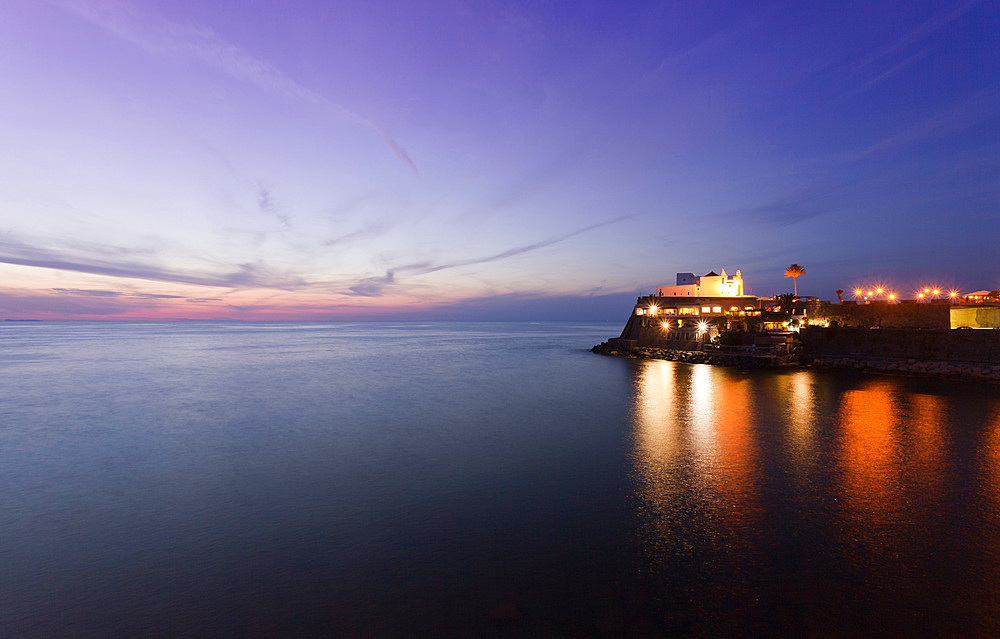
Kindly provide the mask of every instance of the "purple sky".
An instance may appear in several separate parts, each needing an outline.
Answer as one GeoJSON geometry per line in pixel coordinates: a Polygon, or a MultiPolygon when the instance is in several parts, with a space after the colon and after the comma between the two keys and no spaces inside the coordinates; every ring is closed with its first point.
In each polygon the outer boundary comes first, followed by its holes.
{"type": "Polygon", "coordinates": [[[782,272],[793,261],[807,268],[798,292],[833,300],[837,289],[878,281],[908,297],[924,283],[965,291],[1000,288],[1000,6],[995,2],[576,3],[216,1],[6,0],[0,11],[0,317],[330,319],[380,318],[621,319],[636,296],[672,282],[677,271],[741,270],[753,294],[790,291],[782,272]]]}

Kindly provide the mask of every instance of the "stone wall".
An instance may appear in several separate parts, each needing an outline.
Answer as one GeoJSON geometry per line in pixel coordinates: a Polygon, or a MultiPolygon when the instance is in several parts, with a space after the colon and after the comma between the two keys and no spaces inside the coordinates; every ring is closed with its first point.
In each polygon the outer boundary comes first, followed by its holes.
{"type": "Polygon", "coordinates": [[[816,358],[889,358],[928,361],[1000,363],[1000,331],[963,329],[947,330],[896,329],[892,328],[873,329],[806,327],[799,333],[802,344],[801,355],[804,361],[816,358]]]}
{"type": "MultiPolygon", "coordinates": [[[[717,329],[713,329],[713,333],[700,339],[695,335],[695,331],[691,325],[697,318],[684,320],[690,324],[682,329],[675,328],[669,331],[664,331],[659,321],[644,317],[631,315],[619,338],[634,341],[640,346],[686,350],[698,350],[701,342],[710,342],[711,336],[717,334],[717,329]]],[[[671,321],[676,324],[677,319],[671,321]]]]}
{"type": "Polygon", "coordinates": [[[817,357],[812,360],[811,364],[816,367],[845,368],[878,373],[897,373],[957,378],[980,381],[1000,382],[1000,364],[959,362],[926,361],[922,360],[881,358],[817,357]]]}
{"type": "Polygon", "coordinates": [[[832,304],[828,302],[812,302],[807,307],[807,316],[809,320],[822,320],[835,321],[841,326],[863,328],[950,328],[950,303],[909,303],[889,304],[885,302],[878,302],[867,304],[856,304],[848,302],[840,304],[832,304]]]}

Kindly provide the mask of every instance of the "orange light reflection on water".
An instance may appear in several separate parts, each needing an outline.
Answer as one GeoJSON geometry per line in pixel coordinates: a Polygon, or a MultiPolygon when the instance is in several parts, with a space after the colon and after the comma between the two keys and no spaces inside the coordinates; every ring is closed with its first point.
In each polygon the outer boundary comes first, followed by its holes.
{"type": "Polygon", "coordinates": [[[727,538],[733,550],[747,538],[746,529],[759,524],[759,467],[754,439],[754,415],[750,381],[733,377],[724,369],[703,365],[691,366],[670,362],[645,362],[638,375],[635,411],[635,471],[644,505],[645,533],[651,546],[667,543],[679,528],[692,523],[666,518],[678,504],[695,502],[697,517],[705,517],[721,537],[727,538]]]}
{"type": "Polygon", "coordinates": [[[679,446],[678,399],[678,382],[675,378],[675,367],[672,363],[664,361],[653,361],[643,367],[638,380],[638,392],[636,398],[636,416],[638,459],[641,466],[643,479],[655,485],[659,482],[659,477],[671,464],[678,451],[679,446]]]}
{"type": "Polygon", "coordinates": [[[870,545],[878,545],[878,529],[892,520],[900,500],[900,468],[897,451],[899,423],[894,386],[885,380],[874,380],[861,389],[845,391],[842,396],[839,411],[842,434],[841,462],[843,503],[850,512],[847,519],[854,522],[867,522],[871,524],[859,536],[870,545]]]}
{"type": "Polygon", "coordinates": [[[716,380],[716,401],[715,430],[718,443],[714,460],[716,481],[715,490],[736,513],[749,514],[756,510],[757,490],[760,467],[756,459],[756,449],[753,439],[755,432],[753,400],[750,382],[744,379],[735,379],[726,374],[716,380]]]}
{"type": "MultiPolygon", "coordinates": [[[[984,478],[984,492],[992,507],[993,515],[997,522],[997,529],[1000,530],[1000,406],[998,406],[987,428],[986,442],[983,447],[984,457],[982,461],[984,478]]],[[[998,546],[1000,546],[1000,534],[998,537],[998,546]]]]}
{"type": "MultiPolygon", "coordinates": [[[[985,503],[986,515],[992,520],[993,528],[998,533],[988,541],[992,546],[992,553],[996,560],[995,570],[1000,574],[1000,406],[999,404],[987,425],[979,464],[982,477],[982,492],[985,503]]],[[[998,592],[998,601],[1000,601],[1000,592],[998,592]]]]}
{"type": "Polygon", "coordinates": [[[918,474],[921,480],[918,486],[910,488],[918,490],[922,494],[914,496],[927,500],[939,501],[945,499],[944,468],[947,452],[947,443],[944,433],[947,416],[947,403],[941,396],[935,395],[916,394],[912,396],[908,413],[909,429],[907,443],[912,456],[911,475],[918,474]]]}
{"type": "Polygon", "coordinates": [[[781,378],[787,385],[783,394],[787,396],[787,429],[788,437],[798,469],[802,470],[809,460],[815,446],[816,430],[816,400],[812,374],[805,371],[800,371],[781,378]]]}

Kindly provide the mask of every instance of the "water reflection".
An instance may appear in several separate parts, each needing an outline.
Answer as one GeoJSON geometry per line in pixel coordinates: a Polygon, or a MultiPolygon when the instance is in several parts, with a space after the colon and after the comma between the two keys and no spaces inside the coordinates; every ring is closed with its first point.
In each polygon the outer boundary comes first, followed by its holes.
{"type": "Polygon", "coordinates": [[[998,406],[992,415],[987,428],[981,464],[983,469],[983,492],[998,526],[1000,526],[1000,406],[998,406]]]}
{"type": "Polygon", "coordinates": [[[816,399],[814,395],[813,377],[808,371],[799,371],[782,378],[787,384],[788,431],[795,456],[799,462],[803,462],[810,453],[814,442],[816,427],[816,399]]]}
{"type": "Polygon", "coordinates": [[[886,379],[877,379],[859,389],[845,391],[841,397],[838,419],[841,448],[838,455],[840,462],[842,503],[848,511],[847,520],[866,524],[857,532],[870,544],[878,542],[880,527],[890,526],[900,501],[898,437],[900,414],[892,385],[886,379]]]}
{"type": "Polygon", "coordinates": [[[641,503],[640,534],[654,561],[676,561],[678,552],[687,557],[698,552],[690,543],[692,529],[710,530],[710,538],[726,548],[724,562],[755,552],[748,543],[749,531],[760,525],[759,485],[760,471],[755,434],[753,389],[750,380],[729,375],[726,370],[705,365],[693,366],[655,360],[642,365],[636,381],[635,425],[635,471],[641,503]]]}
{"type": "Polygon", "coordinates": [[[704,504],[710,504],[722,511],[739,510],[729,518],[731,523],[745,521],[749,503],[756,499],[755,486],[759,472],[753,438],[754,414],[751,382],[726,376],[723,370],[705,365],[687,366],[659,360],[644,366],[638,375],[636,401],[636,466],[647,506],[653,511],[661,511],[672,503],[695,497],[704,504]],[[691,486],[698,487],[695,495],[684,493],[691,486]]]}
{"type": "Polygon", "coordinates": [[[935,632],[966,626],[974,633],[1000,625],[1000,398],[991,387],[968,389],[956,384],[940,389],[927,380],[830,374],[811,371],[743,373],[729,369],[657,361],[638,364],[635,382],[633,474],[637,493],[638,539],[645,564],[657,587],[677,599],[664,611],[666,629],[695,634],[795,627],[826,634],[935,632]],[[736,626],[712,625],[708,618],[726,618],[736,626]]]}
{"type": "Polygon", "coordinates": [[[906,442],[913,459],[913,463],[922,479],[918,488],[921,498],[937,503],[945,498],[945,468],[949,443],[945,436],[945,425],[948,409],[947,402],[941,395],[913,394],[910,399],[910,425],[906,442]]]}

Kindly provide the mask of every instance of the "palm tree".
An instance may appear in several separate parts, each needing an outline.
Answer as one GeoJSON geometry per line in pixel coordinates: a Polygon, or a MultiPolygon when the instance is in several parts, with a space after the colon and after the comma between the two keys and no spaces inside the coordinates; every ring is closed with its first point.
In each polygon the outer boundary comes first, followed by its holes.
{"type": "Polygon", "coordinates": [[[778,305],[778,312],[786,313],[790,314],[791,312],[792,305],[796,300],[797,295],[791,294],[781,294],[774,297],[778,305]]]}
{"type": "Polygon", "coordinates": [[[843,298],[842,296],[845,291],[842,289],[838,289],[836,292],[838,300],[839,303],[843,303],[843,298]]]}
{"type": "Polygon", "coordinates": [[[797,297],[797,277],[806,274],[806,269],[797,264],[793,263],[784,271],[784,277],[793,277],[793,294],[797,297]]]}

